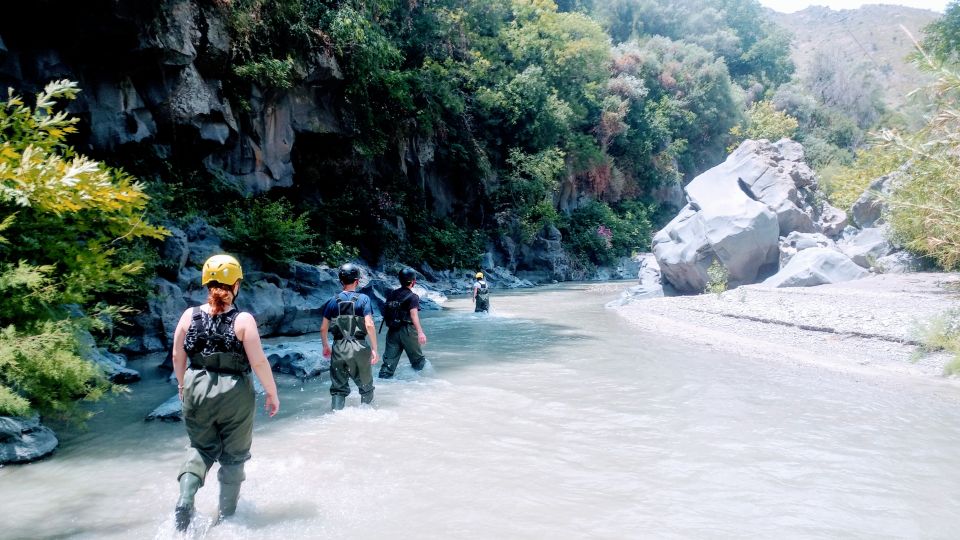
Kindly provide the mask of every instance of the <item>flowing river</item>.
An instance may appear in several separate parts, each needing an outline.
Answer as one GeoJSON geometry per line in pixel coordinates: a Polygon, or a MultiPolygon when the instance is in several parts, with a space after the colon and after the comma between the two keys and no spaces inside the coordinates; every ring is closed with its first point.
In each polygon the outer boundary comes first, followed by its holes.
{"type": "MultiPolygon", "coordinates": [[[[187,538],[544,539],[557,538],[957,538],[960,534],[960,406],[960,390],[950,385],[836,373],[777,360],[756,362],[640,333],[603,305],[627,285],[578,284],[494,295],[491,315],[473,315],[470,299],[452,299],[443,313],[423,313],[431,366],[417,375],[403,356],[397,380],[376,383],[376,408],[359,408],[355,388],[343,412],[329,413],[328,379],[306,381],[280,376],[281,414],[268,420],[259,408],[252,452],[236,518],[213,527],[218,488],[214,470],[197,498],[198,512],[187,538]]],[[[182,423],[143,423],[143,417],[173,392],[150,358],[132,364],[147,376],[127,395],[117,398],[80,433],[65,434],[55,457],[32,465],[0,468],[0,538],[176,538],[171,515],[177,495],[176,475],[187,441],[182,423]]]]}

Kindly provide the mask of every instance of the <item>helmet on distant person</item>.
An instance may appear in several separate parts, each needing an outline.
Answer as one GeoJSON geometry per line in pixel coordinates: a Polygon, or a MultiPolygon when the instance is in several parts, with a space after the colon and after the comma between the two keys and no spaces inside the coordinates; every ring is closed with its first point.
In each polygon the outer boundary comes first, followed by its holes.
{"type": "Polygon", "coordinates": [[[352,283],[360,278],[361,273],[359,267],[352,263],[347,263],[339,267],[339,280],[344,285],[352,283]]]}
{"type": "Polygon", "coordinates": [[[475,277],[477,278],[475,279],[483,279],[484,277],[483,273],[482,272],[478,272],[475,277]]]}
{"type": "Polygon", "coordinates": [[[224,254],[219,254],[211,257],[204,263],[202,271],[201,284],[206,285],[211,282],[217,282],[226,285],[232,285],[243,278],[243,273],[239,262],[234,257],[224,254]]]}
{"type": "Polygon", "coordinates": [[[403,286],[409,285],[411,283],[416,279],[416,272],[413,268],[409,267],[405,267],[398,272],[398,277],[401,284],[403,286]]]}

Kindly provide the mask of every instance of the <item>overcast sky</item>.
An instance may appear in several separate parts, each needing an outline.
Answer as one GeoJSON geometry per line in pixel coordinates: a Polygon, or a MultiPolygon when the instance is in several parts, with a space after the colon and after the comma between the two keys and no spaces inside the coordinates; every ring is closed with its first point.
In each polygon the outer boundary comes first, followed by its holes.
{"type": "Polygon", "coordinates": [[[761,4],[778,11],[790,13],[803,9],[811,5],[818,5],[827,6],[835,10],[856,8],[866,4],[893,4],[933,10],[943,12],[949,0],[832,0],[758,0],[761,4]]]}

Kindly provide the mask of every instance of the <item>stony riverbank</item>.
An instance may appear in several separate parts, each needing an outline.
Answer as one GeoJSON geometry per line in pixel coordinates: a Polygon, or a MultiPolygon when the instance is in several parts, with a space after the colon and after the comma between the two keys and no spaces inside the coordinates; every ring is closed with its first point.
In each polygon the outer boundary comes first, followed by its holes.
{"type": "MultiPolygon", "coordinates": [[[[758,285],[743,286],[720,294],[651,298],[611,307],[643,331],[667,335],[701,344],[712,349],[753,357],[814,364],[848,372],[897,374],[944,380],[944,367],[951,357],[945,353],[919,354],[919,342],[924,327],[948,310],[956,308],[960,274],[915,273],[877,275],[854,281],[813,287],[771,288],[758,285]]],[[[947,378],[951,383],[960,384],[960,378],[947,378]]]]}

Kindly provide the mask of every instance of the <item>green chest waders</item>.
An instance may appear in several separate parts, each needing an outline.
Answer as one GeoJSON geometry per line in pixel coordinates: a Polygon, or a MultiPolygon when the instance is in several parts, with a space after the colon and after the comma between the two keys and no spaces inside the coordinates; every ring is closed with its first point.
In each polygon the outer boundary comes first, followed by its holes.
{"type": "Polygon", "coordinates": [[[349,379],[353,379],[358,388],[362,403],[372,403],[374,395],[374,388],[370,361],[372,356],[372,351],[365,341],[366,335],[364,317],[356,315],[356,302],[359,296],[355,294],[348,300],[338,300],[338,315],[333,321],[331,328],[334,340],[332,348],[330,372],[331,382],[332,409],[342,409],[345,403],[345,399],[350,393],[349,379]]]}
{"type": "Polygon", "coordinates": [[[475,301],[475,312],[485,312],[489,311],[489,288],[485,282],[478,288],[475,301]]]}
{"type": "Polygon", "coordinates": [[[388,379],[393,377],[402,352],[406,353],[413,369],[419,371],[423,369],[426,360],[419,342],[416,329],[411,322],[398,328],[388,330],[386,337],[386,343],[383,355],[383,361],[378,376],[379,378],[388,379]]]}
{"type": "Polygon", "coordinates": [[[181,528],[181,507],[189,507],[192,513],[192,494],[185,498],[184,483],[191,487],[190,474],[200,479],[197,488],[203,485],[207,472],[214,462],[219,462],[218,478],[220,483],[220,514],[227,517],[235,511],[241,483],[245,479],[244,464],[250,457],[255,401],[254,387],[249,374],[251,370],[241,343],[234,334],[233,323],[239,312],[235,310],[214,318],[196,308],[185,345],[190,359],[190,364],[184,378],[183,401],[183,417],[191,447],[178,477],[181,483],[181,502],[178,502],[177,527],[181,528]]]}

